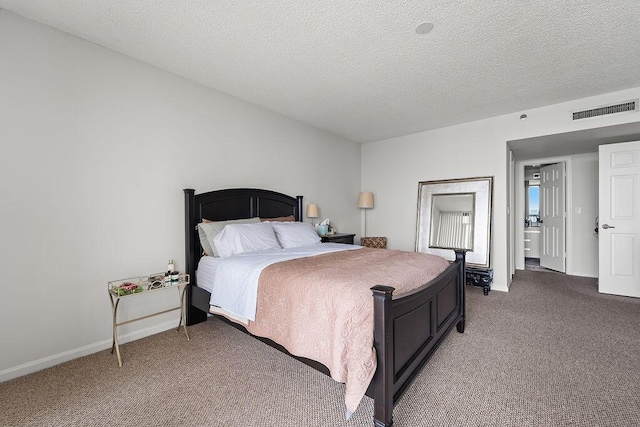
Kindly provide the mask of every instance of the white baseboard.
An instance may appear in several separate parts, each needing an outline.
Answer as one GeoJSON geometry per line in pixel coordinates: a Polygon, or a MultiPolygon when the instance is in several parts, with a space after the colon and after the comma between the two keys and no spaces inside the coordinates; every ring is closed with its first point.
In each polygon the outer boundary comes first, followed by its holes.
{"type": "MultiPolygon", "coordinates": [[[[0,371],[0,383],[22,376],[81,357],[111,348],[112,343],[111,339],[107,339],[75,349],[49,356],[0,371]]],[[[162,332],[176,327],[176,321],[172,320],[166,322],[118,336],[118,343],[122,344],[162,332]]]]}
{"type": "Polygon", "coordinates": [[[570,275],[581,277],[592,278],[598,278],[598,274],[596,273],[588,273],[578,272],[574,272],[570,275]]]}

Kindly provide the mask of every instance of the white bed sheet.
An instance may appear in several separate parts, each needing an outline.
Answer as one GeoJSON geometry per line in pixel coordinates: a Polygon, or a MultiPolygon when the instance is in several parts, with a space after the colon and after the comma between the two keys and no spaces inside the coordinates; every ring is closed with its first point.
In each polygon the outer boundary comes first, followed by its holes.
{"type": "Polygon", "coordinates": [[[209,256],[202,256],[198,264],[196,272],[196,278],[198,287],[202,288],[206,290],[211,293],[213,289],[213,284],[218,265],[221,258],[209,256]]]}
{"type": "Polygon", "coordinates": [[[224,258],[201,257],[196,274],[198,286],[208,290],[211,294],[210,303],[214,311],[245,323],[249,320],[255,320],[257,298],[258,280],[263,269],[272,264],[283,261],[319,255],[326,253],[348,250],[357,250],[362,246],[334,243],[325,243],[295,248],[281,249],[272,249],[240,254],[224,258]],[[222,310],[216,310],[217,306],[222,310]]]}

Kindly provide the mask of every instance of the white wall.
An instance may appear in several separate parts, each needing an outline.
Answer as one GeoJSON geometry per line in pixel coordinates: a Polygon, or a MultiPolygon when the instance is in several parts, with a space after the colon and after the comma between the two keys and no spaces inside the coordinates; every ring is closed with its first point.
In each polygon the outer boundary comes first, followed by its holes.
{"type": "MultiPolygon", "coordinates": [[[[175,259],[177,268],[184,269],[184,188],[194,188],[199,192],[230,187],[259,187],[305,197],[306,202],[319,204],[321,217],[329,216],[341,232],[359,230],[361,214],[355,204],[360,187],[360,149],[359,145],[251,105],[79,39],[0,10],[0,135],[2,147],[0,162],[1,237],[0,256],[3,263],[2,295],[0,299],[0,381],[87,353],[111,347],[111,312],[106,281],[165,270],[168,259],[175,259]]],[[[122,302],[121,313],[124,318],[155,308],[169,308],[178,302],[172,290],[122,302]]],[[[177,312],[125,326],[120,331],[130,339],[178,325],[177,312]]]]}
{"type": "Polygon", "coordinates": [[[571,156],[572,168],[572,202],[573,206],[571,214],[572,218],[572,261],[573,275],[592,277],[598,277],[598,238],[594,235],[595,219],[598,215],[598,152],[571,156]]]}
{"type": "Polygon", "coordinates": [[[525,122],[519,119],[521,111],[488,119],[365,144],[362,148],[362,186],[375,193],[376,207],[370,210],[368,226],[370,235],[387,236],[389,248],[413,250],[415,246],[417,191],[419,181],[485,176],[494,176],[492,263],[494,270],[492,289],[507,291],[510,280],[508,261],[507,202],[509,163],[505,154],[507,141],[639,121],[640,113],[629,113],[576,121],[571,120],[570,112],[585,108],[599,106],[640,97],[640,87],[526,111],[528,118],[525,122]]]}

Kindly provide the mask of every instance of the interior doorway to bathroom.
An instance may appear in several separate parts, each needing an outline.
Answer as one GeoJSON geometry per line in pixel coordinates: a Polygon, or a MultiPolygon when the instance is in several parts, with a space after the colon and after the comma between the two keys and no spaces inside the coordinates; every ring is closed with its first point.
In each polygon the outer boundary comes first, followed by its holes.
{"type": "Polygon", "coordinates": [[[524,167],[524,243],[525,265],[525,270],[547,270],[540,266],[540,193],[540,165],[529,165],[524,167]]]}

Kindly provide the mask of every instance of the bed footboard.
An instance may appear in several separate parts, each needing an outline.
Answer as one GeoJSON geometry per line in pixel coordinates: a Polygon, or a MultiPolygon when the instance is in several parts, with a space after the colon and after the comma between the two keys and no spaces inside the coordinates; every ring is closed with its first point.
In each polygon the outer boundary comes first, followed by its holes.
{"type": "Polygon", "coordinates": [[[394,405],[437,348],[455,324],[459,333],[464,332],[465,319],[464,258],[466,253],[456,250],[456,260],[442,275],[410,294],[393,300],[394,287],[376,286],[372,288],[374,299],[374,344],[377,354],[377,368],[371,389],[374,400],[374,425],[378,427],[390,427],[393,423],[392,414],[394,405]]]}

